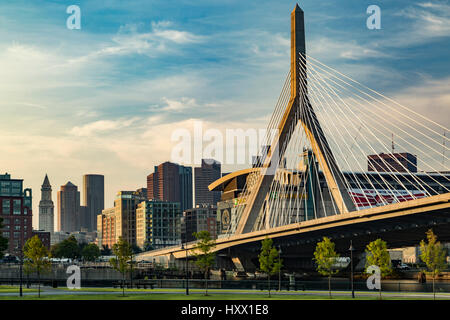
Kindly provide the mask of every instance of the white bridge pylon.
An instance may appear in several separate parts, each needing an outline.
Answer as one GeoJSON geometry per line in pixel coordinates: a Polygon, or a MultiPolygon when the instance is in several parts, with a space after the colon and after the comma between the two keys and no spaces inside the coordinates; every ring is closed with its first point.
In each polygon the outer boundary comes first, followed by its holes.
{"type": "Polygon", "coordinates": [[[297,4],[291,15],[291,65],[290,70],[267,129],[268,135],[262,148],[265,152],[258,157],[257,170],[250,173],[237,205],[235,221],[228,229],[228,236],[252,232],[331,215],[343,214],[359,210],[441,194],[449,194],[450,178],[448,164],[448,147],[447,128],[371,89],[306,54],[305,41],[304,14],[297,4]],[[368,158],[371,154],[372,166],[368,172],[368,158]]]}

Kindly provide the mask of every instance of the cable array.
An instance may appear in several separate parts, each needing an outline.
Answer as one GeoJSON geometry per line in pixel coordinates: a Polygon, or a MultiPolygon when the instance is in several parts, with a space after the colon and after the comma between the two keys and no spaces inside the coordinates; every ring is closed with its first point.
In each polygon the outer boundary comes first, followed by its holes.
{"type": "Polygon", "coordinates": [[[261,153],[254,164],[259,169],[250,174],[238,201],[235,217],[226,234],[233,235],[245,208],[246,201],[252,192],[258,192],[255,187],[261,176],[265,162],[271,151],[269,147],[277,144],[277,135],[273,136],[272,131],[279,129],[289,103],[294,103],[294,120],[288,129],[284,144],[279,146],[282,156],[276,164],[277,168],[253,229],[260,230],[341,213],[342,209],[329,185],[323,170],[324,166],[335,163],[339,170],[332,170],[332,178],[335,182],[340,179],[356,210],[397,203],[450,192],[450,177],[448,163],[448,147],[447,128],[326,65],[313,57],[300,53],[298,67],[300,76],[298,94],[294,102],[290,90],[291,82],[290,72],[287,77],[276,106],[269,122],[261,153]],[[322,146],[322,156],[318,157],[313,150],[318,150],[317,145],[322,146]],[[316,132],[315,138],[311,138],[311,132],[316,132]]]}

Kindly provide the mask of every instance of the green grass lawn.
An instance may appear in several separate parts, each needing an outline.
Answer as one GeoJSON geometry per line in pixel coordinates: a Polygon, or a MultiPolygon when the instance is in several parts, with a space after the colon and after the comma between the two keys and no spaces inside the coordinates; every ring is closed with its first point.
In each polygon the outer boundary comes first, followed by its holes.
{"type": "MultiPolygon", "coordinates": [[[[265,294],[248,294],[218,293],[211,292],[206,297],[203,292],[192,292],[188,297],[183,293],[159,293],[154,291],[147,293],[129,293],[125,292],[125,296],[122,296],[121,291],[116,294],[72,294],[50,295],[43,295],[39,298],[35,295],[28,295],[21,298],[17,296],[0,296],[0,300],[83,300],[330,300],[328,294],[318,295],[314,295],[306,293],[301,293],[294,295],[272,294],[271,299],[265,294]]],[[[357,296],[355,300],[377,300],[379,295],[367,295],[365,296],[357,296]]],[[[411,300],[411,297],[395,297],[387,295],[383,295],[383,300],[411,300]]],[[[350,295],[342,296],[336,295],[331,298],[334,300],[353,300],[350,295]]],[[[422,297],[417,298],[413,296],[412,300],[425,300],[432,299],[432,295],[428,298],[422,297]]]]}
{"type": "MultiPolygon", "coordinates": [[[[222,300],[300,300],[329,300],[328,296],[312,295],[296,295],[288,296],[274,295],[270,298],[265,295],[249,294],[244,296],[240,295],[224,294],[212,294],[205,296],[202,294],[191,294],[187,296],[183,294],[156,294],[129,294],[124,297],[120,294],[116,295],[112,294],[104,295],[99,294],[83,295],[44,295],[39,298],[35,295],[31,296],[26,296],[20,299],[27,300],[222,300]]],[[[351,297],[343,296],[335,296],[333,300],[351,300],[351,297]]],[[[0,297],[0,300],[17,300],[19,297],[6,296],[4,297],[0,297]]],[[[378,297],[359,297],[358,300],[376,300],[378,297]]],[[[395,298],[385,298],[391,300],[395,298]]]]}
{"type": "MultiPolygon", "coordinates": [[[[19,286],[14,286],[0,285],[0,293],[10,293],[19,292],[19,286]]],[[[33,292],[38,291],[35,289],[28,289],[24,287],[22,289],[23,292],[33,292]]]]}
{"type": "MultiPolygon", "coordinates": [[[[167,288],[145,289],[129,289],[125,288],[125,295],[127,292],[158,293],[167,292],[185,294],[185,288],[167,288]]],[[[122,288],[105,288],[87,287],[79,289],[69,289],[65,287],[61,287],[56,289],[71,292],[81,291],[86,292],[117,292],[122,293],[122,288]]],[[[231,293],[246,293],[250,294],[255,293],[267,293],[267,290],[236,289],[231,290],[221,289],[208,289],[208,293],[213,294],[219,294],[228,291],[231,293]]],[[[323,293],[324,296],[328,297],[328,291],[311,290],[301,291],[295,291],[281,290],[281,294],[297,293],[299,295],[304,295],[310,293],[323,293]]],[[[355,291],[356,295],[360,294],[367,295],[373,295],[377,297],[379,295],[378,291],[363,291],[365,292],[355,291]]],[[[190,288],[190,293],[204,293],[205,289],[194,288],[190,288]]],[[[399,295],[399,292],[382,292],[382,296],[399,295]]],[[[413,296],[420,293],[415,292],[402,292],[401,295],[406,296],[412,295],[413,296]]],[[[436,294],[448,296],[450,299],[450,292],[436,292],[436,294]]],[[[271,290],[271,295],[278,295],[278,290],[271,290]]],[[[338,293],[343,293],[336,291],[332,291],[332,295],[338,293]]],[[[427,293],[432,297],[432,292],[427,293]]]]}

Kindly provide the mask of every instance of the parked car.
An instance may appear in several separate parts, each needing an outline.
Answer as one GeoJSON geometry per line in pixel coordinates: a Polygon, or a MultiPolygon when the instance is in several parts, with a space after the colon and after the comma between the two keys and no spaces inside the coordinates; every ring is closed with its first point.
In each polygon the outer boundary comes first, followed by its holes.
{"type": "Polygon", "coordinates": [[[19,261],[19,259],[17,257],[9,255],[5,255],[0,261],[2,263],[18,263],[19,261]]]}
{"type": "Polygon", "coordinates": [[[396,267],[401,270],[409,270],[410,268],[409,266],[403,263],[400,264],[396,267]]]}

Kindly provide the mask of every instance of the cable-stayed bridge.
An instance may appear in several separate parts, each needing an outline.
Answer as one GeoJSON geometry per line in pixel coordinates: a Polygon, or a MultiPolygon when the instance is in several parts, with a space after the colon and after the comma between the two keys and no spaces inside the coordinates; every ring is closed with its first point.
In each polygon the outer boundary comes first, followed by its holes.
{"type": "MultiPolygon", "coordinates": [[[[429,228],[433,228],[441,241],[450,240],[450,172],[448,165],[447,128],[369,88],[307,54],[305,48],[304,12],[297,6],[291,14],[291,67],[268,125],[262,151],[252,168],[230,174],[213,183],[209,189],[226,191],[231,183],[238,184],[237,179],[244,181],[233,201],[232,212],[217,243],[218,256],[231,260],[240,268],[252,269],[260,247],[260,241],[266,237],[272,237],[276,245],[282,247],[284,261],[289,265],[289,256],[294,260],[303,254],[311,254],[317,242],[324,236],[331,237],[340,251],[346,251],[350,238],[359,251],[370,241],[381,237],[392,247],[418,244],[429,228]]],[[[184,248],[180,246],[140,253],[142,259],[184,259],[194,244],[188,244],[184,248]]]]}

